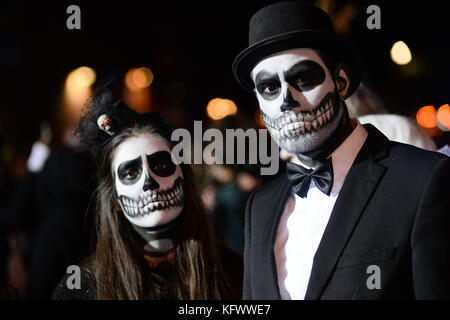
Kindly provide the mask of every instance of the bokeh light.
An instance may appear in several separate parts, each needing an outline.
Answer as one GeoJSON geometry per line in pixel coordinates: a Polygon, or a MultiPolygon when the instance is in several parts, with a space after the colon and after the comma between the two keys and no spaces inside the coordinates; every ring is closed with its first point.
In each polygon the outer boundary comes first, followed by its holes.
{"type": "Polygon", "coordinates": [[[91,67],[83,66],[71,71],[68,75],[65,82],[63,100],[63,113],[64,121],[67,121],[67,126],[74,125],[78,121],[83,107],[92,94],[92,86],[96,80],[96,73],[91,67]]]}
{"type": "Polygon", "coordinates": [[[449,104],[445,104],[440,107],[439,108],[437,112],[437,119],[439,128],[440,128],[444,131],[449,131],[450,129],[450,108],[449,104]]]}
{"type": "Polygon", "coordinates": [[[254,115],[255,122],[257,123],[258,127],[262,128],[266,128],[260,109],[257,109],[254,115]]]}
{"type": "Polygon", "coordinates": [[[143,67],[138,68],[133,68],[128,71],[125,76],[125,83],[128,89],[132,91],[138,91],[146,88],[150,86],[153,81],[154,76],[152,72],[149,68],[143,67]]]}
{"type": "Polygon", "coordinates": [[[151,91],[149,87],[152,83],[154,79],[153,72],[149,68],[145,67],[140,67],[136,68],[131,68],[126,74],[124,80],[125,83],[123,96],[126,104],[131,108],[141,113],[150,112],[151,110],[151,91]]]}
{"type": "Polygon", "coordinates": [[[405,65],[409,63],[412,59],[412,55],[410,50],[406,43],[402,41],[397,41],[392,47],[390,52],[391,58],[396,64],[401,65],[405,65]]]}
{"type": "Polygon", "coordinates": [[[96,79],[96,75],[95,71],[91,68],[90,67],[82,66],[70,72],[67,78],[68,83],[71,85],[80,87],[85,88],[85,87],[89,87],[94,83],[96,79]]]}
{"type": "Polygon", "coordinates": [[[436,117],[436,110],[434,106],[428,105],[430,106],[424,106],[420,108],[417,112],[416,117],[417,123],[424,128],[433,128],[437,126],[436,117]]]}
{"type": "Polygon", "coordinates": [[[232,100],[228,99],[215,98],[210,101],[207,106],[207,113],[210,118],[214,120],[219,120],[226,117],[231,115],[235,115],[237,112],[237,106],[232,100]]]}

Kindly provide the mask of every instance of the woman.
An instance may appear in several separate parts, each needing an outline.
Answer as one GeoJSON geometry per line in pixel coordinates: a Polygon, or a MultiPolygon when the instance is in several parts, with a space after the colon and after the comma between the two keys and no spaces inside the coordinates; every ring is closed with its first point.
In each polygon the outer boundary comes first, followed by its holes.
{"type": "Polygon", "coordinates": [[[89,143],[96,157],[98,181],[97,200],[97,237],[95,249],[83,265],[80,289],[67,289],[67,277],[61,281],[52,297],[59,299],[241,299],[242,263],[240,256],[217,245],[211,232],[208,218],[202,208],[194,183],[191,168],[186,164],[175,165],[171,153],[171,131],[165,119],[157,113],[139,114],[125,106],[123,102],[114,100],[110,91],[102,89],[91,99],[88,110],[80,121],[77,131],[82,141],[89,143]]]}

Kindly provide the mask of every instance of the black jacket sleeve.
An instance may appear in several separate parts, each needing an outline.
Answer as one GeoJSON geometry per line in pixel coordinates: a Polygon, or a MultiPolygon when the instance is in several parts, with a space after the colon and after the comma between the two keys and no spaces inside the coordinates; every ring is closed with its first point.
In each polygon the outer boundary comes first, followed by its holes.
{"type": "Polygon", "coordinates": [[[429,178],[423,190],[411,235],[413,277],[414,289],[416,299],[450,299],[450,195],[449,191],[450,175],[450,159],[446,156],[437,163],[429,174],[429,178]]]}

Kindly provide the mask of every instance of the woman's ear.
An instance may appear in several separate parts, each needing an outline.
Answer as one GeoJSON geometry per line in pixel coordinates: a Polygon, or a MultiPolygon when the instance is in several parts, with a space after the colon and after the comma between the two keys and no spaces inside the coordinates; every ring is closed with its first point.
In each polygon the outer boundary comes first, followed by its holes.
{"type": "Polygon", "coordinates": [[[347,68],[342,64],[341,64],[337,67],[336,72],[334,77],[335,81],[339,95],[342,99],[346,98],[348,93],[349,93],[350,84],[350,80],[348,75],[347,68]]]}

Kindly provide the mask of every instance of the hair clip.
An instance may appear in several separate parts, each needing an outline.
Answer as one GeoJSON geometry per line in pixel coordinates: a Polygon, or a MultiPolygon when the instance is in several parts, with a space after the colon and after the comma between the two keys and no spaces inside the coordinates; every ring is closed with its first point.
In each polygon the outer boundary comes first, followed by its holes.
{"type": "Polygon", "coordinates": [[[112,129],[112,122],[110,118],[105,114],[103,114],[99,116],[97,120],[98,127],[103,131],[112,136],[115,132],[112,129]]]}

